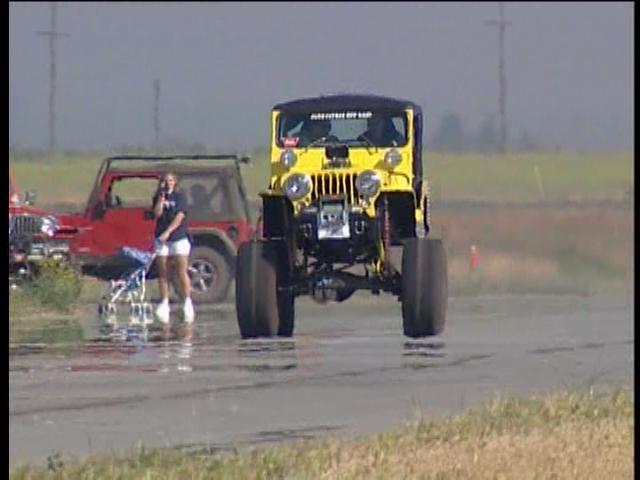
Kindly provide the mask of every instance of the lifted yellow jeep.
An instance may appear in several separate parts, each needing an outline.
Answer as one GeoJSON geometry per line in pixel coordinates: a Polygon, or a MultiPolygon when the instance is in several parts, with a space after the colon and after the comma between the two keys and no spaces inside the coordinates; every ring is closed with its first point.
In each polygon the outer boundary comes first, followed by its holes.
{"type": "Polygon", "coordinates": [[[429,198],[422,177],[422,112],[419,106],[409,101],[370,95],[335,95],[297,100],[273,106],[271,120],[271,177],[268,189],[262,193],[262,238],[242,244],[237,257],[236,280],[236,312],[242,338],[262,336],[293,336],[295,296],[310,295],[319,302],[344,301],[357,290],[368,290],[375,294],[384,291],[397,295],[402,304],[403,332],[413,338],[440,334],[444,328],[447,303],[447,270],[445,253],[441,240],[425,238],[429,231],[429,198]],[[392,250],[399,248],[402,253],[401,261],[393,262],[392,250]]]}

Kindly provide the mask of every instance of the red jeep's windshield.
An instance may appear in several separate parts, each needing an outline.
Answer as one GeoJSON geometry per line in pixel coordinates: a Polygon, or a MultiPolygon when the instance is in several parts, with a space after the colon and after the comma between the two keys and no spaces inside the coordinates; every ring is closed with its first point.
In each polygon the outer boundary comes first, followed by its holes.
{"type": "Polygon", "coordinates": [[[180,187],[187,197],[189,218],[198,221],[237,221],[246,217],[243,199],[234,168],[226,168],[215,171],[204,173],[184,173],[180,175],[180,187]]]}
{"type": "MultiPolygon", "coordinates": [[[[179,187],[186,197],[189,219],[206,222],[247,220],[245,206],[244,197],[240,189],[237,173],[235,167],[219,167],[215,168],[174,169],[179,179],[179,187]]],[[[115,178],[111,184],[106,199],[108,208],[133,208],[150,207],[153,196],[157,188],[158,180],[156,176],[150,176],[143,177],[129,171],[125,176],[115,178]]],[[[118,171],[114,167],[113,172],[118,171]]]]}

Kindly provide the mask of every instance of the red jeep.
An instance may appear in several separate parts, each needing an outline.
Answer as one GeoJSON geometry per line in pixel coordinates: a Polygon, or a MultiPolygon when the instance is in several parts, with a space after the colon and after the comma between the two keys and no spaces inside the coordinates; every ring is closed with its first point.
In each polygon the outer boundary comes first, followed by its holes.
{"type": "Polygon", "coordinates": [[[226,298],[231,281],[235,275],[235,259],[238,246],[252,237],[254,230],[251,226],[249,209],[240,170],[240,163],[247,163],[250,159],[233,155],[201,155],[155,156],[126,155],[106,158],[102,163],[84,213],[60,215],[60,220],[67,233],[56,233],[56,237],[68,240],[72,254],[82,267],[83,273],[101,278],[112,276],[120,268],[118,250],[124,246],[150,251],[153,245],[155,221],[151,207],[152,198],[161,176],[169,170],[178,176],[180,188],[185,194],[188,204],[188,226],[193,239],[189,270],[192,282],[192,297],[196,303],[220,302],[226,298]]]}
{"type": "Polygon", "coordinates": [[[47,211],[34,208],[35,192],[28,191],[23,199],[20,191],[15,181],[10,166],[9,173],[9,275],[10,285],[15,285],[26,279],[31,275],[34,265],[41,260],[48,258],[68,259],[69,253],[69,248],[65,239],[55,237],[56,232],[64,233],[57,216],[47,211]]]}

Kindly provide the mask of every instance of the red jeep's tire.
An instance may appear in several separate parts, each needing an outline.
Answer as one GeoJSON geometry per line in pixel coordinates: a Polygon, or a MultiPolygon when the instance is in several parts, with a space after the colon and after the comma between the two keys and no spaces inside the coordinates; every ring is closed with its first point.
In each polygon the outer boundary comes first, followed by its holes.
{"type": "Polygon", "coordinates": [[[402,306],[403,328],[404,334],[409,337],[415,338],[438,335],[444,330],[448,297],[448,286],[446,256],[442,241],[438,239],[410,238],[404,244],[402,260],[402,306]]]}
{"type": "Polygon", "coordinates": [[[242,338],[284,336],[292,336],[294,327],[294,298],[291,292],[284,290],[278,291],[278,285],[284,271],[283,263],[286,246],[283,242],[275,241],[250,241],[241,245],[237,255],[236,278],[236,310],[239,329],[242,338]]]}
{"type": "Polygon", "coordinates": [[[191,279],[192,297],[194,303],[198,304],[223,302],[227,297],[232,277],[229,265],[225,258],[222,254],[211,248],[204,246],[197,246],[192,249],[189,260],[189,275],[191,279]]]}

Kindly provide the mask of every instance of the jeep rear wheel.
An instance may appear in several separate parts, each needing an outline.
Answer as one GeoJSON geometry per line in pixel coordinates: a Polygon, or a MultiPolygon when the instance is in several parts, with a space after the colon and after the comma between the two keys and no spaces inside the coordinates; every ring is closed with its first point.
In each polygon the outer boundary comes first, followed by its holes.
{"type": "Polygon", "coordinates": [[[445,323],[448,293],[448,286],[446,256],[442,241],[435,239],[411,238],[405,241],[402,260],[402,305],[403,327],[405,335],[414,338],[437,335],[443,331],[445,323]]]}
{"type": "Polygon", "coordinates": [[[236,310],[239,329],[242,338],[282,336],[292,336],[294,328],[294,295],[288,290],[277,290],[284,277],[286,262],[286,246],[283,242],[275,241],[251,241],[241,245],[237,255],[236,280],[236,310]]]}
{"type": "Polygon", "coordinates": [[[196,303],[211,303],[222,302],[227,298],[231,280],[231,274],[229,266],[225,258],[222,254],[211,248],[203,246],[199,246],[192,249],[189,261],[189,275],[191,280],[192,294],[193,301],[196,303]]]}

